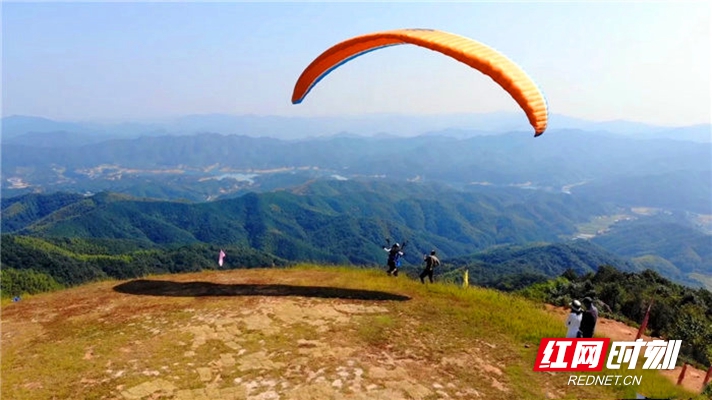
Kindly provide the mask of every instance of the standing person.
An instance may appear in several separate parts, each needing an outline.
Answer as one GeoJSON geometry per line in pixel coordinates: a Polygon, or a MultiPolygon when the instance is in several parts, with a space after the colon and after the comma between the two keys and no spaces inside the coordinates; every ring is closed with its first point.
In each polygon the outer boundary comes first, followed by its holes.
{"type": "Polygon", "coordinates": [[[425,283],[424,279],[427,275],[431,284],[433,281],[434,267],[440,265],[440,261],[436,256],[436,251],[432,249],[430,255],[424,255],[423,261],[426,263],[424,270],[421,272],[420,276],[421,283],[425,283]]]}
{"type": "Polygon", "coordinates": [[[566,338],[575,338],[580,337],[579,334],[580,324],[581,326],[582,314],[581,304],[578,300],[574,300],[570,305],[571,307],[571,311],[566,321],[567,331],[566,338]]]}
{"type": "Polygon", "coordinates": [[[395,243],[394,245],[389,248],[384,246],[384,250],[388,252],[388,257],[387,264],[389,268],[387,271],[388,275],[398,276],[398,268],[400,265],[400,259],[404,254],[400,249],[399,243],[395,243]]]}
{"type": "Polygon", "coordinates": [[[589,297],[585,297],[583,300],[584,309],[580,326],[581,337],[586,338],[592,338],[594,334],[597,321],[598,317],[598,312],[597,308],[593,304],[593,300],[589,297]]]}

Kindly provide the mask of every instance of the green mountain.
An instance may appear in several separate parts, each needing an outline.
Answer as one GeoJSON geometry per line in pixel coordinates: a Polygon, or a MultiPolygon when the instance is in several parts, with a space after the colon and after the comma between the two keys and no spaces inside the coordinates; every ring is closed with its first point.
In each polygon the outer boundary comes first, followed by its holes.
{"type": "MultiPolygon", "coordinates": [[[[248,194],[232,199],[201,203],[141,199],[110,193],[83,196],[60,193],[48,195],[25,195],[2,200],[2,232],[38,239],[70,252],[83,255],[121,257],[139,252],[156,254],[182,247],[201,254],[197,265],[211,266],[219,248],[250,249],[271,260],[376,266],[384,266],[386,239],[408,243],[405,249],[405,270],[413,274],[421,267],[423,254],[435,248],[448,267],[443,271],[457,276],[465,266],[479,284],[511,290],[559,274],[568,268],[584,274],[602,265],[614,265],[625,272],[651,268],[679,282],[696,286],[712,273],[708,242],[711,237],[673,221],[667,227],[658,219],[639,218],[647,234],[681,231],[687,234],[666,235],[667,246],[649,245],[649,237],[616,226],[591,241],[567,241],[577,233],[577,226],[596,217],[619,211],[604,204],[584,201],[575,196],[517,189],[480,186],[460,190],[440,184],[364,180],[360,181],[317,180],[290,190],[248,194]],[[639,251],[626,253],[614,245],[625,243],[639,247],[639,251]],[[196,250],[205,245],[211,250],[196,250]]],[[[62,278],[51,273],[49,260],[42,269],[63,283],[109,276],[103,266],[76,265],[78,278],[62,278]]],[[[132,275],[147,271],[186,267],[151,266],[127,261],[119,268],[128,268],[132,275]]],[[[3,245],[3,263],[9,267],[22,269],[27,257],[36,258],[29,250],[11,261],[3,245]]],[[[73,265],[71,261],[62,259],[56,262],[73,265]]]]}
{"type": "Polygon", "coordinates": [[[50,195],[31,194],[1,199],[2,221],[1,231],[6,232],[12,232],[21,229],[30,224],[34,223],[59,210],[82,200],[84,196],[78,194],[61,192],[50,195]]]}
{"type": "Polygon", "coordinates": [[[591,239],[595,243],[613,253],[623,257],[631,258],[639,265],[655,270],[671,279],[687,281],[696,274],[712,276],[712,235],[705,234],[685,223],[681,216],[672,213],[656,215],[646,218],[640,218],[621,221],[613,226],[604,234],[591,239]]]}
{"type": "Polygon", "coordinates": [[[141,277],[152,274],[194,272],[209,269],[224,269],[266,267],[286,265],[287,261],[253,249],[237,246],[227,246],[222,249],[229,255],[221,268],[216,262],[221,248],[199,243],[185,246],[159,247],[150,245],[145,242],[115,239],[108,240],[55,238],[41,238],[17,235],[2,234],[2,273],[10,275],[3,286],[3,296],[21,294],[23,289],[35,286],[31,281],[46,278],[64,287],[74,286],[87,282],[109,279],[124,279],[141,277]],[[24,278],[29,282],[17,282],[24,278]]]}
{"type": "Polygon", "coordinates": [[[493,287],[502,290],[517,290],[537,282],[541,282],[560,275],[569,270],[582,275],[594,272],[602,265],[612,265],[622,271],[632,272],[641,270],[636,264],[622,257],[614,255],[589,241],[580,239],[563,243],[532,243],[524,245],[510,245],[498,246],[470,255],[448,259],[442,271],[445,279],[461,282],[464,270],[468,270],[469,281],[481,286],[493,287]]]}
{"type": "Polygon", "coordinates": [[[230,245],[248,246],[283,258],[340,263],[382,264],[384,239],[411,242],[405,260],[416,265],[424,249],[437,248],[445,257],[468,254],[499,244],[521,244],[533,241],[558,241],[560,237],[573,235],[576,231],[575,225],[597,215],[606,213],[606,206],[581,201],[566,195],[511,189],[483,189],[479,191],[459,191],[443,185],[388,182],[317,181],[289,191],[285,190],[260,194],[250,193],[238,198],[206,203],[171,202],[132,198],[106,193],[85,197],[68,198],[64,194],[49,195],[63,200],[44,201],[55,206],[54,211],[31,220],[28,213],[5,211],[26,209],[25,202],[36,203],[36,194],[4,203],[2,231],[41,237],[71,237],[139,240],[161,245],[204,243],[221,246],[230,245]]]}
{"type": "Polygon", "coordinates": [[[522,295],[537,301],[567,307],[573,299],[582,299],[585,295],[595,300],[600,316],[611,318],[637,325],[644,319],[648,306],[650,311],[647,329],[651,336],[681,340],[680,358],[704,369],[708,369],[712,361],[709,345],[712,341],[712,292],[701,288],[686,287],[670,281],[654,271],[646,270],[639,273],[624,272],[610,266],[603,265],[594,272],[579,275],[571,269],[555,279],[536,283],[519,291],[522,295]]]}
{"type": "Polygon", "coordinates": [[[632,175],[606,179],[593,180],[584,185],[573,187],[572,193],[593,200],[605,202],[613,202],[617,204],[631,206],[644,205],[648,207],[662,208],[681,211],[685,210],[709,215],[712,205],[712,170],[709,163],[708,169],[696,171],[688,170],[678,170],[640,175],[632,175]]]}

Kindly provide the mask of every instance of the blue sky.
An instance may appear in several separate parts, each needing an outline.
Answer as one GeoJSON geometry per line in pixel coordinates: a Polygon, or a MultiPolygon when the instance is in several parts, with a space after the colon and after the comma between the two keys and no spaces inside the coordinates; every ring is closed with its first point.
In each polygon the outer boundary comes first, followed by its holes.
{"type": "Polygon", "coordinates": [[[383,30],[414,27],[439,29],[470,37],[498,49],[521,66],[544,90],[552,113],[601,121],[623,119],[662,125],[685,125],[710,122],[712,85],[710,75],[712,5],[709,1],[678,2],[593,2],[341,3],[152,2],[82,2],[2,2],[2,116],[21,114],[64,120],[135,120],[208,113],[309,116],[381,113],[429,114],[520,110],[514,101],[488,77],[446,56],[414,46],[397,46],[373,52],[340,67],[322,80],[299,106],[290,103],[293,86],[302,70],[326,48],[352,36],[383,30]]]}

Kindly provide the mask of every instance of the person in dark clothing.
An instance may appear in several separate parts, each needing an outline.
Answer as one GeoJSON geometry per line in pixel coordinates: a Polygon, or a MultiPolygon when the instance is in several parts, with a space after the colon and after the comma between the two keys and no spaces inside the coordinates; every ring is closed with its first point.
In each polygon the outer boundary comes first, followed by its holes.
{"type": "Polygon", "coordinates": [[[433,281],[434,267],[440,265],[440,261],[436,256],[436,251],[432,249],[430,255],[424,255],[424,261],[426,264],[424,269],[421,273],[419,277],[420,277],[421,283],[425,283],[424,279],[427,275],[431,284],[433,281]]]}
{"type": "Polygon", "coordinates": [[[398,276],[398,268],[401,263],[400,259],[404,254],[401,249],[398,243],[396,243],[389,248],[384,246],[384,250],[388,252],[388,257],[387,264],[389,268],[387,271],[388,275],[398,276]]]}
{"type": "Polygon", "coordinates": [[[594,334],[597,321],[598,317],[598,311],[590,297],[587,297],[583,299],[584,310],[581,321],[579,330],[580,334],[580,337],[587,338],[592,338],[594,334]]]}

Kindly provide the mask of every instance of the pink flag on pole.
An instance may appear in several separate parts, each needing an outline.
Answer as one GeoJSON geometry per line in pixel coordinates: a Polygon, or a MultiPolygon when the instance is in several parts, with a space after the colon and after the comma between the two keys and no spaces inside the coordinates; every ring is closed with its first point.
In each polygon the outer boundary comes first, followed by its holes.
{"type": "Polygon", "coordinates": [[[222,266],[223,264],[223,259],[225,256],[225,254],[223,250],[220,250],[219,258],[218,262],[219,266],[222,266]]]}

